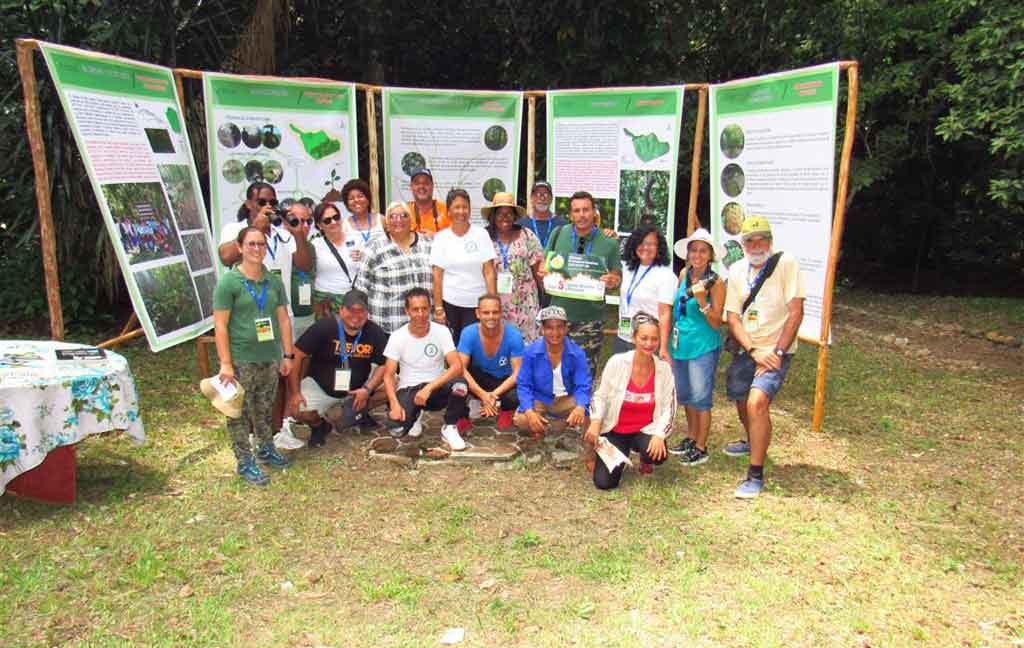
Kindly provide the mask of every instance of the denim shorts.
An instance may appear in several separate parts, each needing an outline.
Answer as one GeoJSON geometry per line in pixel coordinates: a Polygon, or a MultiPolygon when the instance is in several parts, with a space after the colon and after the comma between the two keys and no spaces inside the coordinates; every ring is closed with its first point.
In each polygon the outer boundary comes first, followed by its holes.
{"type": "Polygon", "coordinates": [[[756,388],[765,393],[770,403],[773,400],[781,388],[790,364],[792,354],[783,355],[781,370],[772,370],[755,377],[757,365],[749,353],[745,352],[734,357],[726,372],[726,387],[728,399],[734,401],[745,401],[748,397],[751,388],[756,388]]]}
{"type": "Polygon", "coordinates": [[[677,404],[692,407],[698,411],[709,411],[712,407],[715,378],[721,347],[691,359],[685,360],[673,359],[672,366],[677,395],[677,404]]]}

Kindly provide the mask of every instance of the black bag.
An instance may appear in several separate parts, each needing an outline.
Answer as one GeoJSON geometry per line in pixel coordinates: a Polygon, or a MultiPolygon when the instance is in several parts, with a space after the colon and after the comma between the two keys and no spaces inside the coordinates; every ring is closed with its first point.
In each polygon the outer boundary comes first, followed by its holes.
{"type": "MultiPolygon", "coordinates": [[[[746,311],[752,304],[763,285],[773,273],[783,252],[777,252],[769,257],[759,278],[751,288],[751,292],[743,303],[740,315],[741,322],[746,311]]],[[[723,345],[724,350],[735,356],[743,352],[743,350],[738,341],[732,334],[730,326],[727,330],[725,339],[723,345]]]]}

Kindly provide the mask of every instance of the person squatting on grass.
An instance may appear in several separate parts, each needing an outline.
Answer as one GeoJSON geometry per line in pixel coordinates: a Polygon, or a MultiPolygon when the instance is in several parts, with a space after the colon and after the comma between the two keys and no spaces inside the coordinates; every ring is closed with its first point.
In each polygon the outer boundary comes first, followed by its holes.
{"type": "Polygon", "coordinates": [[[236,243],[242,262],[223,275],[216,285],[213,301],[216,347],[220,359],[219,380],[223,385],[237,381],[245,390],[241,418],[227,418],[227,426],[238,465],[238,473],[247,482],[259,485],[268,484],[269,478],[258,466],[256,462],[278,468],[286,466],[288,462],[275,448],[272,440],[271,413],[279,373],[285,377],[291,372],[294,357],[287,296],[281,279],[264,267],[263,260],[267,252],[267,237],[258,227],[247,226],[238,233],[236,243]],[[251,432],[258,444],[254,458],[249,437],[251,432]]]}
{"type": "Polygon", "coordinates": [[[806,296],[803,277],[796,257],[784,252],[772,253],[772,231],[766,218],[751,215],[742,222],[741,235],[745,256],[730,267],[725,306],[730,330],[740,348],[726,372],[727,397],[736,402],[737,413],[747,432],[747,439],[728,444],[724,450],[731,456],[750,455],[747,477],[735,491],[735,497],[749,499],[759,495],[764,485],[764,464],[771,437],[770,404],[781,388],[797,345],[797,335],[803,316],[803,304],[806,296]]]}
{"type": "MultiPolygon", "coordinates": [[[[653,464],[662,464],[667,457],[666,439],[671,433],[676,410],[676,394],[671,366],[658,356],[660,329],[658,319],[644,311],[632,316],[631,327],[635,349],[614,355],[607,361],[598,387],[593,396],[591,420],[584,437],[585,443],[596,447],[601,436],[628,458],[631,451],[639,452],[641,460],[640,474],[650,474],[653,470],[653,464]]],[[[610,471],[602,459],[598,456],[592,475],[594,486],[603,490],[617,488],[625,467],[623,462],[610,471]]]]}

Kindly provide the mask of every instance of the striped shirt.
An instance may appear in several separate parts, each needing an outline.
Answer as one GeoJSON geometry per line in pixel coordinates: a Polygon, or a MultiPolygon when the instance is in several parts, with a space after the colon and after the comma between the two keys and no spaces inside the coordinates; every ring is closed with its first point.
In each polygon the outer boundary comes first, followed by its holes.
{"type": "Polygon", "coordinates": [[[426,237],[414,233],[415,239],[408,254],[402,251],[390,238],[378,237],[371,240],[363,250],[363,269],[356,279],[355,287],[367,293],[369,301],[369,318],[390,334],[409,322],[404,305],[404,295],[410,288],[419,287],[432,291],[432,270],[430,262],[431,240],[426,237]]]}

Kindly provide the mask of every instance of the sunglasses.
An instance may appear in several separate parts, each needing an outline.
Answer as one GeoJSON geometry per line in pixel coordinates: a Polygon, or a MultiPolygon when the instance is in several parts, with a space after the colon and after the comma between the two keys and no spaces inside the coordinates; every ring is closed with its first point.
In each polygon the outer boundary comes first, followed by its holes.
{"type": "Polygon", "coordinates": [[[307,219],[300,219],[300,223],[301,222],[307,225],[311,225],[315,223],[313,218],[309,218],[307,219]]]}
{"type": "Polygon", "coordinates": [[[323,217],[320,222],[323,225],[329,225],[335,222],[340,222],[342,216],[338,215],[323,217]]]}
{"type": "Polygon", "coordinates": [[[258,206],[263,207],[268,205],[277,207],[278,203],[278,199],[263,199],[261,198],[256,201],[258,206]]]}

